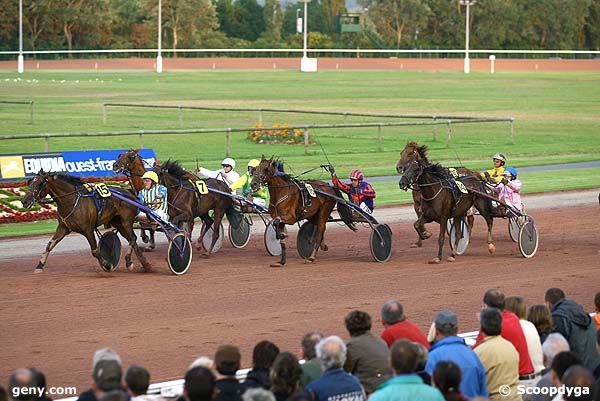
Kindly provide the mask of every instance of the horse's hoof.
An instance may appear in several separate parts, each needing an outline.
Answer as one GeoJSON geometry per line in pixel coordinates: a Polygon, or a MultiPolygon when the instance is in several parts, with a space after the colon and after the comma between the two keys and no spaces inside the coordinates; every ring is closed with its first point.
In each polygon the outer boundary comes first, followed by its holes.
{"type": "Polygon", "coordinates": [[[440,264],[441,262],[440,258],[437,258],[437,257],[433,259],[428,262],[430,264],[440,264]]]}
{"type": "Polygon", "coordinates": [[[206,252],[202,253],[200,256],[203,258],[210,258],[211,254],[206,252]]]}
{"type": "Polygon", "coordinates": [[[454,256],[449,256],[447,259],[448,262],[454,262],[456,260],[454,256]]]}
{"type": "Polygon", "coordinates": [[[322,250],[326,252],[326,250],[327,252],[329,248],[328,247],[326,244],[323,244],[321,248],[322,250]]]}
{"type": "Polygon", "coordinates": [[[493,254],[495,252],[496,248],[494,244],[488,244],[488,250],[490,254],[493,254]]]}
{"type": "Polygon", "coordinates": [[[42,272],[44,271],[43,268],[37,268],[34,270],[34,274],[44,273],[42,272]]]}
{"type": "Polygon", "coordinates": [[[274,263],[270,264],[270,267],[283,267],[284,265],[282,263],[278,262],[276,263],[274,263]]]}
{"type": "Polygon", "coordinates": [[[418,248],[422,246],[423,245],[421,245],[418,243],[414,243],[410,245],[410,248],[418,248]]]}
{"type": "Polygon", "coordinates": [[[148,273],[152,272],[152,265],[148,263],[143,265],[144,272],[148,273]]]}
{"type": "Polygon", "coordinates": [[[425,232],[423,234],[425,238],[423,239],[429,239],[432,235],[433,234],[427,231],[423,231],[425,232]]]}

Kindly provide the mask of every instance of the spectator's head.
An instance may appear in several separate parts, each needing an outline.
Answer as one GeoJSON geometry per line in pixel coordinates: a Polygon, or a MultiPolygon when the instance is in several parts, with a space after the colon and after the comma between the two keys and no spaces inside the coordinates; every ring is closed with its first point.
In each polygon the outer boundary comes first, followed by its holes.
{"type": "Polygon", "coordinates": [[[100,396],[99,401],[125,401],[128,399],[126,394],[123,390],[117,389],[105,392],[100,396]]]}
{"type": "Polygon", "coordinates": [[[382,305],[381,314],[382,322],[385,327],[395,324],[404,320],[405,319],[403,307],[399,301],[395,300],[389,300],[382,305]]]}
{"type": "Polygon", "coordinates": [[[98,350],[94,352],[92,370],[93,372],[96,366],[99,361],[106,360],[112,360],[117,361],[120,366],[122,363],[119,354],[115,351],[109,348],[103,348],[98,350]]]}
{"type": "Polygon", "coordinates": [[[316,347],[316,353],[323,371],[326,371],[332,369],[341,369],[346,359],[346,346],[343,340],[337,336],[330,336],[325,338],[318,343],[316,347]]]}
{"type": "Polygon", "coordinates": [[[188,370],[192,369],[196,367],[201,366],[210,369],[212,369],[214,362],[212,359],[206,356],[200,356],[193,361],[188,368],[188,370]]]}
{"type": "Polygon", "coordinates": [[[371,317],[367,312],[355,310],[351,312],[346,316],[345,321],[345,326],[351,337],[358,336],[362,334],[366,333],[370,331],[372,326],[372,321],[371,317]]]}
{"type": "Polygon", "coordinates": [[[560,387],[564,373],[572,366],[576,365],[580,365],[582,362],[578,355],[573,352],[565,351],[557,354],[554,358],[551,365],[551,372],[550,372],[552,381],[556,387],[560,387]]]}
{"type": "Polygon", "coordinates": [[[32,388],[37,387],[36,384],[34,375],[31,369],[22,368],[16,370],[9,378],[9,393],[14,401],[33,401],[38,397],[36,392],[29,391],[32,388]]]}
{"type": "Polygon", "coordinates": [[[483,301],[485,308],[496,308],[502,311],[505,309],[505,296],[503,292],[498,289],[490,289],[484,294],[483,301]]]}
{"type": "Polygon", "coordinates": [[[418,360],[418,351],[415,343],[407,340],[399,340],[394,343],[390,351],[390,364],[396,375],[404,374],[408,374],[416,372],[418,360]]]}
{"type": "Polygon", "coordinates": [[[566,339],[559,333],[550,333],[547,338],[542,345],[544,364],[547,368],[550,368],[555,356],[561,352],[570,351],[570,347],[566,339]]]}
{"type": "Polygon", "coordinates": [[[517,296],[511,296],[506,298],[505,305],[506,310],[513,312],[519,319],[523,320],[527,320],[527,309],[526,304],[523,297],[517,296]]]}
{"type": "Polygon", "coordinates": [[[415,346],[417,350],[417,362],[416,371],[419,372],[424,371],[427,363],[428,357],[428,351],[426,347],[422,344],[420,343],[414,343],[415,346]]]}
{"type": "Polygon", "coordinates": [[[289,397],[300,389],[302,370],[299,364],[298,360],[294,354],[287,352],[281,352],[276,358],[270,372],[270,376],[272,385],[271,389],[273,392],[285,394],[289,397]]]}
{"type": "Polygon", "coordinates": [[[260,342],[256,344],[253,350],[253,369],[260,370],[269,371],[275,359],[280,352],[279,348],[273,343],[265,340],[260,342]]]}
{"type": "Polygon", "coordinates": [[[215,366],[218,373],[225,376],[234,376],[240,367],[241,361],[241,354],[239,349],[235,346],[227,344],[228,345],[223,345],[218,348],[215,354],[215,366]]]}
{"type": "Polygon", "coordinates": [[[487,337],[492,336],[497,336],[501,334],[502,322],[502,316],[500,310],[496,308],[486,308],[481,311],[480,318],[480,324],[482,333],[487,337]]]}
{"type": "Polygon", "coordinates": [[[34,381],[35,381],[37,387],[45,389],[46,387],[46,378],[43,372],[40,371],[34,368],[30,369],[34,377],[34,381]]]}
{"type": "Polygon", "coordinates": [[[458,324],[457,317],[455,313],[449,310],[444,310],[437,313],[435,321],[436,341],[446,337],[453,336],[457,335],[458,331],[458,324]]]}
{"type": "Polygon", "coordinates": [[[594,301],[595,309],[596,313],[600,313],[600,292],[599,292],[595,294],[594,301]]]}
{"type": "Polygon", "coordinates": [[[308,333],[303,336],[301,341],[302,351],[302,355],[303,359],[308,360],[312,359],[316,357],[316,346],[323,338],[323,334],[318,331],[314,331],[308,333]]]}
{"type": "Polygon", "coordinates": [[[573,389],[572,393],[567,392],[564,396],[566,401],[592,401],[596,399],[596,395],[599,390],[595,381],[593,374],[586,368],[580,365],[575,365],[571,367],[564,373],[562,381],[566,388],[573,389]]]}
{"type": "Polygon", "coordinates": [[[113,390],[121,390],[121,385],[122,373],[121,364],[116,360],[108,360],[104,359],[97,362],[94,369],[93,376],[94,383],[97,389],[103,392],[109,392],[113,390]]]}
{"type": "Polygon", "coordinates": [[[538,333],[540,336],[544,334],[551,333],[554,327],[552,315],[550,309],[546,305],[538,304],[530,307],[527,316],[527,320],[534,324],[538,333]]]}
{"type": "Polygon", "coordinates": [[[133,365],[128,368],[125,377],[125,381],[126,387],[131,396],[134,397],[141,395],[146,394],[148,388],[150,383],[150,374],[148,370],[143,367],[139,365],[133,365]]]}
{"type": "Polygon", "coordinates": [[[184,393],[184,397],[186,401],[211,401],[216,394],[215,377],[210,369],[202,366],[197,366],[187,371],[185,376],[184,393]]]}
{"type": "Polygon", "coordinates": [[[434,370],[432,378],[432,383],[442,394],[446,400],[458,400],[460,396],[461,370],[458,365],[451,361],[439,361],[434,370]]]}
{"type": "Polygon", "coordinates": [[[546,291],[545,296],[545,300],[546,306],[550,309],[552,309],[554,305],[566,297],[564,291],[558,288],[551,288],[546,291]]]}
{"type": "Polygon", "coordinates": [[[275,397],[272,392],[269,391],[262,388],[252,388],[245,391],[242,396],[242,401],[276,401],[275,397]]]}

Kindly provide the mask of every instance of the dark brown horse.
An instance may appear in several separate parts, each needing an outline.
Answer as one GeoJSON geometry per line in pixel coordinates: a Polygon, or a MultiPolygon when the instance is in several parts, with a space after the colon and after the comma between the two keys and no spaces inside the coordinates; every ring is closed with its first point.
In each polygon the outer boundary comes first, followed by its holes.
{"type": "Polygon", "coordinates": [[[216,242],[220,235],[220,226],[224,216],[233,204],[233,200],[229,197],[208,190],[210,188],[229,193],[230,189],[224,182],[217,179],[202,179],[205,183],[208,191],[202,195],[194,184],[199,178],[186,170],[176,161],[169,160],[163,164],[156,167],[155,171],[164,184],[168,187],[169,194],[168,198],[169,204],[168,212],[174,224],[186,223],[188,232],[192,233],[195,217],[200,217],[204,223],[198,241],[198,249],[204,252],[204,256],[209,257],[216,242]],[[209,249],[204,249],[203,238],[211,227],[213,227],[213,238],[209,249]],[[208,213],[213,210],[213,217],[208,213]]]}
{"type": "MultiPolygon", "coordinates": [[[[251,187],[254,192],[264,185],[268,187],[270,198],[269,213],[273,219],[273,224],[277,229],[277,238],[279,238],[282,249],[280,262],[270,265],[274,267],[281,267],[285,265],[287,259],[286,254],[286,238],[285,225],[292,225],[299,221],[305,219],[314,224],[316,228],[314,246],[313,251],[307,261],[312,263],[316,258],[319,247],[325,251],[327,247],[324,241],[324,234],[329,217],[336,204],[335,200],[317,193],[308,207],[304,206],[299,186],[304,184],[295,182],[286,174],[281,172],[278,167],[281,161],[266,158],[263,156],[259,165],[254,171],[251,187]]],[[[316,190],[331,194],[333,196],[341,197],[340,192],[323,181],[313,180],[308,180],[303,183],[308,183],[316,190]]],[[[345,222],[348,226],[354,229],[350,220],[345,222]]]]}
{"type": "MultiPolygon", "coordinates": [[[[488,226],[488,249],[491,254],[496,250],[492,240],[493,212],[490,199],[483,198],[470,191],[455,198],[454,179],[447,169],[438,164],[428,163],[426,158],[427,146],[419,146],[414,143],[408,143],[401,154],[401,158],[397,165],[397,169],[402,175],[399,184],[400,188],[405,190],[410,188],[421,193],[420,214],[414,226],[421,239],[426,239],[424,224],[435,221],[441,225],[438,240],[438,255],[429,263],[440,263],[443,249],[448,219],[453,217],[456,232],[461,232],[460,221],[466,216],[469,209],[474,205],[485,219],[488,226]]],[[[478,177],[471,175],[466,175],[456,180],[463,183],[465,187],[485,192],[485,187],[478,177]]],[[[454,250],[447,261],[455,261],[455,255],[454,250]]]]}
{"type": "MultiPolygon", "coordinates": [[[[118,174],[124,174],[127,178],[135,194],[145,187],[142,178],[141,178],[146,171],[143,160],[136,149],[131,149],[119,155],[116,161],[113,165],[113,171],[118,174]]],[[[149,243],[149,249],[152,250],[155,248],[155,231],[151,228],[148,229],[150,236],[147,236],[144,227],[141,230],[141,238],[144,243],[149,243]]]]}
{"type": "MultiPolygon", "coordinates": [[[[59,224],[52,238],[45,249],[35,270],[36,273],[42,272],[50,252],[63,238],[71,232],[76,232],[85,236],[88,241],[93,256],[98,259],[101,269],[104,265],[99,253],[95,233],[96,227],[103,225],[109,225],[117,229],[120,234],[128,241],[130,247],[126,256],[126,266],[128,270],[132,266],[131,254],[133,250],[146,271],[150,271],[150,265],[146,261],[142,251],[136,244],[136,236],[133,230],[133,224],[137,211],[137,207],[115,197],[111,196],[104,198],[99,212],[92,194],[85,187],[80,178],[58,173],[48,173],[41,171],[28,182],[29,190],[24,197],[22,203],[27,208],[49,195],[56,201],[59,224]]],[[[135,200],[131,193],[115,188],[121,194],[135,200]]]]}

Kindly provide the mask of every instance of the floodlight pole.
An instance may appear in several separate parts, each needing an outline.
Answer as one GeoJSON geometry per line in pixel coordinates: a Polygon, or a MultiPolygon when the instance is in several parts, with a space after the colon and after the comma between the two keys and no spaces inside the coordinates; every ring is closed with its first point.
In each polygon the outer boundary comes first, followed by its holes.
{"type": "Polygon", "coordinates": [[[158,50],[156,62],[156,72],[161,74],[163,70],[162,47],[162,1],[158,0],[158,50]]]}
{"type": "Polygon", "coordinates": [[[459,0],[459,4],[466,6],[466,13],[465,36],[465,48],[464,69],[464,73],[469,75],[470,71],[469,47],[470,27],[469,21],[470,19],[470,6],[475,4],[476,0],[459,0]]]}
{"type": "Polygon", "coordinates": [[[24,72],[24,68],[23,47],[23,13],[22,11],[23,7],[22,0],[19,0],[19,43],[18,66],[18,73],[20,74],[24,72]]]}

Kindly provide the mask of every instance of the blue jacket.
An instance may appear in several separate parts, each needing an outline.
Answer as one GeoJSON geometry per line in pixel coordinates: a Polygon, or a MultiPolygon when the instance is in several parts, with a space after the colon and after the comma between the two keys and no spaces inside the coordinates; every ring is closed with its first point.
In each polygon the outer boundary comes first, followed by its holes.
{"type": "Polygon", "coordinates": [[[463,339],[457,336],[449,336],[435,343],[430,349],[425,371],[433,377],[433,372],[438,362],[445,361],[452,361],[460,367],[462,374],[462,380],[460,386],[460,391],[469,398],[480,396],[488,397],[489,395],[486,384],[486,371],[476,353],[468,347],[463,339]]]}
{"type": "Polygon", "coordinates": [[[331,369],[323,373],[321,377],[313,381],[305,388],[305,392],[309,399],[316,401],[340,401],[343,399],[347,401],[366,401],[365,393],[358,379],[354,376],[340,369],[331,369]]]}
{"type": "Polygon", "coordinates": [[[376,392],[371,395],[368,401],[444,401],[443,395],[436,389],[425,384],[419,376],[415,374],[403,374],[395,377],[382,384],[376,392]]]}

